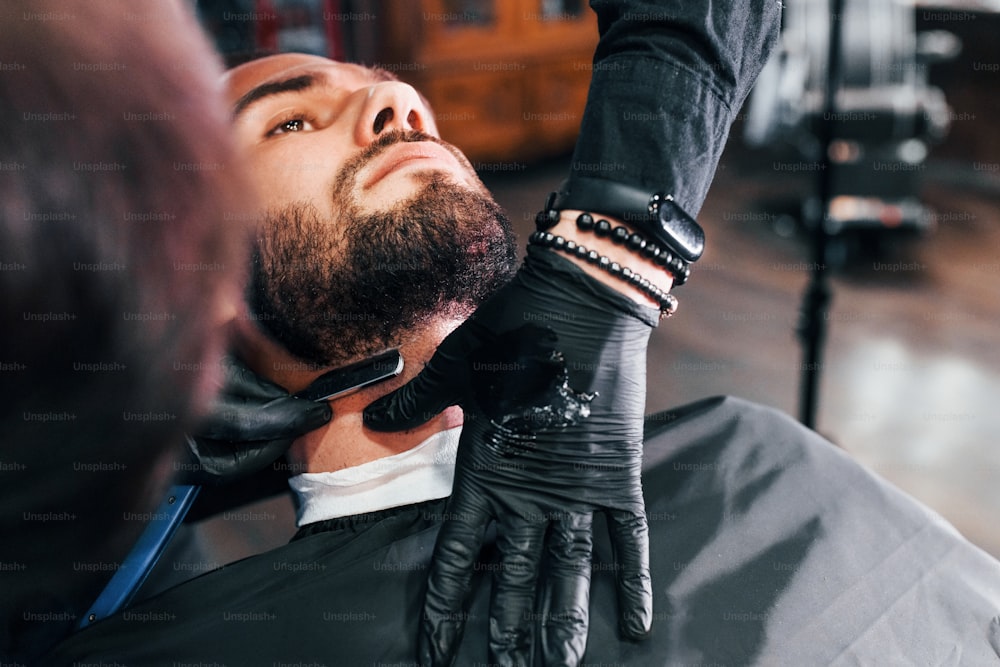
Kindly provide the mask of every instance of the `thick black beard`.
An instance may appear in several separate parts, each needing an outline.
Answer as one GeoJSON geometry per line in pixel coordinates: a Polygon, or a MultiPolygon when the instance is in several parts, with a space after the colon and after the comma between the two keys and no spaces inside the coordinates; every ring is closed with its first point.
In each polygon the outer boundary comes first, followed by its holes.
{"type": "Polygon", "coordinates": [[[444,174],[432,172],[421,175],[423,186],[415,196],[386,211],[366,213],[352,200],[341,209],[336,223],[324,222],[312,207],[298,204],[266,216],[254,253],[248,299],[256,319],[269,335],[295,356],[319,367],[337,366],[399,344],[403,337],[438,315],[466,316],[511,278],[516,264],[515,239],[505,214],[488,193],[460,185],[444,174]]]}

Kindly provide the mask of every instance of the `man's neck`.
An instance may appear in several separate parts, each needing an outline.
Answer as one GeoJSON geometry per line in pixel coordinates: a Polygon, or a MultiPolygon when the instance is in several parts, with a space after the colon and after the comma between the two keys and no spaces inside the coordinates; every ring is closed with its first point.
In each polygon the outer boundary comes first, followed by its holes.
{"type": "MultiPolygon", "coordinates": [[[[443,318],[434,324],[422,327],[419,335],[401,342],[399,349],[404,361],[404,369],[399,376],[329,401],[334,415],[328,424],[297,439],[289,450],[288,456],[291,469],[298,472],[322,472],[335,471],[406,451],[418,445],[436,433],[462,424],[461,408],[451,407],[417,428],[393,433],[381,433],[365,428],[362,421],[362,411],[370,402],[402,386],[420,372],[442,339],[461,322],[457,319],[443,318]]],[[[237,353],[256,373],[282,386],[291,393],[299,392],[332,367],[317,367],[298,360],[259,330],[251,320],[240,320],[237,324],[237,353]]],[[[342,365],[361,360],[353,358],[342,365]]]]}

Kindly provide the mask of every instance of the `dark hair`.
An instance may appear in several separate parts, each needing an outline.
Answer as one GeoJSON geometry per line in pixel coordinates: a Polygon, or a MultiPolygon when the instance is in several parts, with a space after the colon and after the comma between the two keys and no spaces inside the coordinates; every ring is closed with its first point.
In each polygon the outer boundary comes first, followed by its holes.
{"type": "Polygon", "coordinates": [[[7,0],[0,13],[0,293],[0,561],[6,564],[0,654],[29,656],[66,631],[95,596],[140,531],[171,474],[173,449],[192,416],[223,343],[221,309],[239,302],[245,262],[243,215],[236,206],[246,194],[229,135],[229,118],[220,93],[221,65],[182,2],[135,3],[76,0],[7,0]]]}

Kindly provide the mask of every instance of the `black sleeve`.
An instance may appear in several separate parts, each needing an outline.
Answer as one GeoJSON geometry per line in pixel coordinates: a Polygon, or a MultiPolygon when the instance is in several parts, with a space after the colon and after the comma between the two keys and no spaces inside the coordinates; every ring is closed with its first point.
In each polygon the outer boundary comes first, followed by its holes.
{"type": "Polygon", "coordinates": [[[713,177],[731,125],[778,37],[781,7],[779,0],[726,0],[719,2],[694,2],[687,0],[591,0],[591,7],[597,13],[601,38],[594,57],[592,81],[571,168],[571,176],[599,177],[619,181],[648,190],[670,192],[692,217],[699,212],[713,177]]]}

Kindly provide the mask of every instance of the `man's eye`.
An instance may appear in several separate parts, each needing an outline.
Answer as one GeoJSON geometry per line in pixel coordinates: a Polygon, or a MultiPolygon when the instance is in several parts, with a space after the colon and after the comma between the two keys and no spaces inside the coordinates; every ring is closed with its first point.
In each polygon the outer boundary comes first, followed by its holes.
{"type": "Polygon", "coordinates": [[[284,120],[278,123],[269,131],[267,136],[272,136],[303,131],[312,129],[312,124],[308,119],[301,117],[297,117],[284,120]]]}

